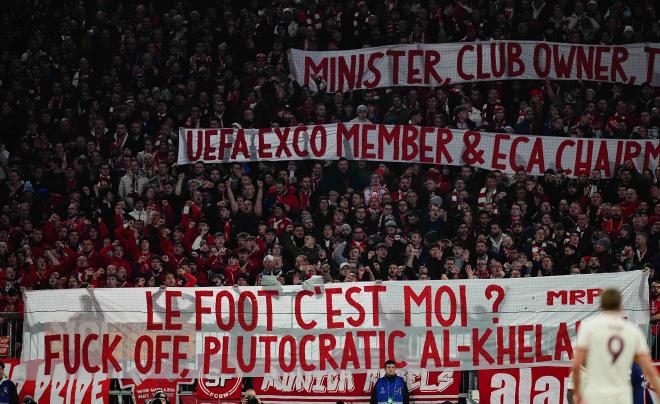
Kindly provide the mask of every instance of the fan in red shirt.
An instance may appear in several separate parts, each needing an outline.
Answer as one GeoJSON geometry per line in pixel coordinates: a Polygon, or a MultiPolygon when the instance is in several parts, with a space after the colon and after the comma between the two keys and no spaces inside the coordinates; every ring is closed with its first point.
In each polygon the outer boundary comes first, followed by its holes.
{"type": "Polygon", "coordinates": [[[41,257],[36,257],[36,264],[33,262],[33,258],[29,257],[25,260],[30,265],[30,269],[27,274],[22,277],[20,281],[20,285],[25,288],[38,290],[43,289],[49,289],[49,283],[50,271],[47,265],[45,258],[41,257]]]}
{"type": "Polygon", "coordinates": [[[282,204],[284,208],[287,212],[297,212],[300,208],[300,204],[297,196],[295,187],[293,187],[285,183],[285,180],[279,178],[275,181],[275,185],[268,190],[268,199],[271,204],[282,204]]]}
{"type": "Polygon", "coordinates": [[[625,201],[619,204],[622,214],[623,218],[629,218],[635,213],[638,208],[640,203],[637,192],[634,188],[627,188],[625,196],[625,201]]]}
{"type": "Polygon", "coordinates": [[[285,213],[285,209],[284,205],[277,203],[273,208],[273,213],[272,217],[268,221],[268,227],[274,228],[276,230],[278,237],[282,237],[287,229],[288,226],[293,224],[292,220],[286,217],[285,213]]]}

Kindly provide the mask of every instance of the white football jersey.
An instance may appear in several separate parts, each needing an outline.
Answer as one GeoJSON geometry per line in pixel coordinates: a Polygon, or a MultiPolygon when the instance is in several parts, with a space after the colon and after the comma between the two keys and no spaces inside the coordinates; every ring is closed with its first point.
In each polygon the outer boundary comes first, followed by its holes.
{"type": "Polygon", "coordinates": [[[613,403],[632,403],[632,389],[630,379],[630,370],[636,355],[648,353],[649,349],[644,334],[638,326],[624,319],[617,313],[606,312],[581,324],[577,338],[577,347],[586,350],[586,380],[582,391],[586,404],[613,403]]]}

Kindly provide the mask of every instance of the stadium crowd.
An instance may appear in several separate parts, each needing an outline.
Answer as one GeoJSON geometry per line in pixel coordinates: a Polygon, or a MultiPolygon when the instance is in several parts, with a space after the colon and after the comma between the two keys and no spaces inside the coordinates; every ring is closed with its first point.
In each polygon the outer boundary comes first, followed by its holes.
{"type": "MultiPolygon", "coordinates": [[[[629,162],[618,168],[614,178],[604,179],[597,171],[575,178],[550,170],[540,177],[527,176],[523,169],[512,175],[460,167],[339,161],[285,161],[177,166],[178,128],[291,126],[355,120],[553,136],[658,139],[660,118],[660,93],[656,87],[588,82],[515,81],[460,84],[439,88],[397,88],[325,94],[298,85],[289,78],[286,50],[292,48],[312,50],[347,49],[396,43],[426,43],[508,39],[610,44],[660,41],[660,25],[654,1],[575,1],[513,0],[481,1],[341,1],[335,0],[161,1],[144,4],[133,1],[13,1],[0,3],[0,61],[0,285],[3,296],[0,311],[21,313],[20,289],[100,287],[259,285],[264,275],[275,275],[283,284],[298,284],[315,274],[330,282],[525,277],[627,271],[648,266],[654,279],[660,238],[659,170],[639,172],[629,162]]],[[[660,283],[652,284],[652,320],[660,320],[660,283]]]]}

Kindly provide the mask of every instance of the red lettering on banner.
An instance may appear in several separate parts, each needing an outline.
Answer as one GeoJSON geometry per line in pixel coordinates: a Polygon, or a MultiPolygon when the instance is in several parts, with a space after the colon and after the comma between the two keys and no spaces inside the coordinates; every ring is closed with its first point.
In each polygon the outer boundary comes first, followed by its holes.
{"type": "Polygon", "coordinates": [[[346,290],[345,297],[348,304],[357,310],[358,313],[357,318],[352,317],[348,317],[347,321],[350,326],[358,328],[364,323],[366,317],[366,313],[364,307],[357,302],[352,295],[361,293],[361,289],[358,287],[351,287],[346,290]]]}
{"type": "Polygon", "coordinates": [[[182,292],[173,290],[165,290],[165,330],[178,330],[182,329],[182,324],[178,323],[172,323],[173,319],[180,316],[180,311],[176,310],[173,310],[172,305],[174,298],[182,296],[182,292]]]}
{"type": "Polygon", "coordinates": [[[457,311],[456,297],[452,288],[444,285],[439,287],[435,295],[435,310],[436,317],[440,325],[444,327],[448,327],[454,323],[456,319],[457,311]],[[449,299],[449,310],[448,318],[444,318],[444,314],[442,309],[444,306],[442,303],[442,297],[446,294],[449,299]]]}
{"type": "Polygon", "coordinates": [[[546,292],[546,304],[549,306],[553,306],[556,299],[560,299],[560,305],[568,305],[587,304],[591,305],[595,303],[597,297],[599,297],[602,293],[602,288],[590,288],[588,289],[564,290],[554,291],[550,290],[546,292]],[[586,297],[586,300],[582,300],[586,297]]]}
{"type": "Polygon", "coordinates": [[[586,159],[583,160],[583,149],[585,142],[585,140],[578,140],[577,145],[577,149],[575,157],[574,173],[577,177],[581,174],[589,174],[591,170],[593,154],[593,140],[586,140],[586,147],[587,154],[586,159]]]}
{"type": "Polygon", "coordinates": [[[534,48],[533,59],[534,70],[539,78],[544,78],[548,76],[550,71],[551,65],[551,50],[549,45],[544,43],[536,44],[534,48]],[[540,65],[542,56],[544,59],[543,66],[540,65]]]}
{"type": "Polygon", "coordinates": [[[489,328],[485,328],[483,335],[479,336],[479,329],[474,328],[472,331],[472,365],[476,366],[480,365],[482,357],[488,364],[493,364],[494,360],[492,357],[484,347],[491,335],[493,331],[489,328]]]}
{"type": "Polygon", "coordinates": [[[69,334],[63,334],[63,351],[64,367],[68,374],[75,374],[80,366],[80,356],[81,334],[75,334],[71,335],[69,334]],[[70,339],[73,337],[74,342],[73,343],[73,349],[72,348],[70,339]],[[71,352],[73,351],[73,360],[71,360],[71,352]]]}
{"type": "Polygon", "coordinates": [[[362,137],[361,146],[361,157],[364,159],[376,159],[376,154],[372,151],[375,147],[374,143],[369,142],[370,138],[369,131],[377,131],[377,126],[374,124],[364,124],[361,128],[362,137]]]}
{"type": "Polygon", "coordinates": [[[381,71],[377,68],[376,63],[384,57],[384,53],[380,52],[375,52],[369,56],[367,63],[367,67],[369,71],[373,74],[373,78],[371,81],[367,80],[364,83],[365,88],[369,89],[377,87],[379,85],[381,78],[381,71]]]}
{"type": "Polygon", "coordinates": [[[221,346],[220,341],[217,337],[207,335],[204,338],[203,364],[203,374],[210,374],[210,361],[211,357],[217,355],[220,351],[221,346]]]}
{"type": "Polygon", "coordinates": [[[334,316],[341,316],[342,310],[333,308],[333,295],[339,295],[343,294],[343,290],[340,288],[325,288],[326,306],[326,313],[327,323],[326,325],[328,329],[340,328],[344,328],[344,323],[334,321],[334,316]]]}
{"type": "Polygon", "coordinates": [[[484,164],[485,160],[483,159],[484,151],[478,149],[479,144],[481,139],[481,132],[468,130],[464,133],[463,140],[466,148],[462,155],[462,159],[464,163],[471,165],[476,164],[474,163],[484,164]]]}
{"type": "Polygon", "coordinates": [[[660,143],[655,143],[647,140],[644,144],[645,145],[644,150],[644,158],[643,165],[642,169],[649,169],[651,161],[657,162],[660,156],[660,143]]]}
{"type": "Polygon", "coordinates": [[[399,85],[399,58],[405,54],[405,51],[393,50],[386,50],[386,54],[391,57],[392,63],[392,85],[399,85]]]}
{"type": "Polygon", "coordinates": [[[427,364],[429,360],[433,359],[433,365],[438,368],[442,367],[440,356],[435,339],[435,334],[430,330],[426,332],[422,350],[421,362],[421,368],[426,368],[429,366],[427,364]]]}
{"type": "Polygon", "coordinates": [[[336,75],[336,57],[332,57],[331,59],[330,57],[330,70],[329,87],[332,91],[343,90],[339,88],[338,88],[337,84],[336,75]]]}
{"type": "Polygon", "coordinates": [[[560,323],[557,333],[555,343],[555,351],[554,360],[559,361],[564,353],[568,354],[568,358],[571,359],[573,358],[573,351],[571,342],[566,323],[560,323]]]}
{"type": "Polygon", "coordinates": [[[153,314],[153,307],[152,294],[150,291],[146,291],[146,296],[147,320],[146,329],[150,331],[159,330],[163,329],[162,323],[154,323],[153,314]]]}
{"type": "Polygon", "coordinates": [[[293,372],[296,368],[297,356],[296,341],[294,336],[288,335],[284,335],[279,344],[279,365],[282,371],[287,372],[293,372]],[[289,363],[286,362],[286,357],[290,358],[289,363]],[[288,343],[290,349],[285,350],[288,343]]]}
{"type": "Polygon", "coordinates": [[[433,80],[438,84],[443,83],[443,80],[434,67],[441,61],[441,56],[439,52],[434,50],[427,50],[424,54],[424,84],[431,84],[431,75],[433,80]]]}
{"type": "Polygon", "coordinates": [[[426,144],[427,136],[435,132],[435,128],[431,127],[421,127],[420,130],[421,131],[420,136],[420,142],[419,161],[422,163],[433,163],[434,161],[432,156],[427,156],[426,153],[428,152],[432,152],[432,147],[426,144]]]}
{"type": "Polygon", "coordinates": [[[372,294],[372,324],[376,327],[380,326],[379,315],[380,310],[379,307],[379,294],[387,291],[385,285],[370,285],[364,287],[364,291],[372,294]]]}
{"type": "Polygon", "coordinates": [[[607,70],[608,68],[607,62],[603,60],[603,53],[609,53],[611,48],[604,46],[596,46],[595,70],[595,80],[606,81],[608,80],[607,70]]]}
{"type": "Polygon", "coordinates": [[[498,78],[503,76],[505,72],[506,67],[505,56],[505,45],[504,41],[499,43],[491,43],[490,47],[490,51],[491,71],[494,78],[498,78]],[[498,64],[498,58],[499,60],[499,67],[498,64]]]}
{"type": "Polygon", "coordinates": [[[453,139],[453,134],[450,129],[444,128],[438,128],[438,145],[436,149],[436,163],[439,164],[443,163],[443,159],[445,164],[449,164],[453,163],[453,159],[446,146],[451,143],[453,139]]]}
{"type": "MultiPolygon", "coordinates": [[[[309,364],[306,359],[306,347],[307,343],[313,343],[316,339],[316,337],[312,335],[304,335],[301,339],[299,348],[300,352],[300,366],[303,371],[313,371],[317,369],[313,364],[309,364]]],[[[368,352],[368,349],[365,345],[365,351],[368,352]]]]}
{"type": "Polygon", "coordinates": [[[477,79],[480,80],[486,80],[490,78],[490,74],[483,71],[483,64],[482,45],[478,43],[476,53],[477,51],[477,61],[476,65],[477,71],[477,79]]]}
{"type": "Polygon", "coordinates": [[[419,75],[421,70],[414,68],[415,64],[415,58],[421,56],[425,53],[421,50],[412,49],[408,51],[407,60],[408,65],[407,72],[407,84],[411,85],[412,84],[422,84],[422,79],[419,75]]]}
{"type": "Polygon", "coordinates": [[[332,351],[336,348],[336,339],[334,335],[328,334],[319,334],[319,356],[320,370],[325,371],[329,365],[332,370],[337,369],[338,365],[332,355],[332,351]]]}
{"type": "Polygon", "coordinates": [[[468,319],[467,318],[468,313],[467,310],[467,305],[466,286],[464,285],[460,285],[459,288],[459,296],[461,311],[461,326],[466,327],[468,319]]]}
{"type": "Polygon", "coordinates": [[[525,65],[520,58],[522,51],[522,47],[519,43],[513,42],[507,42],[507,61],[508,77],[513,78],[521,76],[525,73],[525,65]],[[517,70],[513,67],[517,65],[518,69],[517,70]]]}
{"type": "Polygon", "coordinates": [[[264,344],[264,371],[267,373],[271,371],[271,359],[272,353],[271,344],[277,342],[277,336],[271,335],[259,335],[259,342],[264,344]]]}
{"type": "Polygon", "coordinates": [[[527,143],[529,142],[529,138],[525,136],[517,136],[513,138],[510,149],[509,159],[510,167],[515,170],[518,165],[516,161],[517,149],[519,143],[527,143]]]}
{"type": "Polygon", "coordinates": [[[533,172],[534,166],[538,166],[538,173],[545,173],[545,158],[544,154],[543,141],[541,137],[537,137],[532,147],[531,155],[530,156],[527,167],[527,172],[529,173],[533,172]]]}
{"type": "Polygon", "coordinates": [[[350,130],[342,123],[337,123],[337,157],[345,157],[343,150],[344,140],[347,146],[351,146],[349,142],[352,138],[353,144],[352,151],[354,158],[359,158],[359,125],[350,125],[350,130]]]}
{"type": "Polygon", "coordinates": [[[660,54],[660,48],[644,47],[644,52],[647,53],[647,61],[648,59],[646,82],[653,83],[653,75],[655,71],[655,56],[660,54]]]}
{"type": "Polygon", "coordinates": [[[253,371],[256,365],[257,343],[257,338],[253,335],[249,337],[250,346],[248,351],[249,359],[248,363],[244,362],[245,355],[243,352],[245,343],[244,342],[244,337],[240,335],[237,338],[237,360],[239,368],[242,372],[247,373],[253,371]]]}
{"type": "Polygon", "coordinates": [[[547,362],[552,360],[552,355],[548,354],[543,356],[543,348],[542,344],[543,338],[543,327],[540,323],[535,326],[535,362],[547,362]]]}
{"type": "Polygon", "coordinates": [[[557,149],[557,152],[555,161],[555,165],[556,169],[562,171],[567,171],[568,173],[572,172],[570,170],[566,170],[562,165],[562,161],[563,153],[565,148],[570,146],[571,147],[575,146],[575,141],[571,140],[563,140],[559,145],[557,149]]]}
{"type": "Polygon", "coordinates": [[[231,331],[234,326],[235,322],[235,304],[233,296],[231,292],[227,290],[222,290],[217,293],[216,297],[215,312],[216,318],[216,322],[221,331],[231,331]],[[226,298],[228,304],[228,308],[223,308],[222,301],[223,298],[226,298]],[[223,313],[225,313],[229,316],[226,324],[223,320],[223,313]]]}
{"type": "Polygon", "coordinates": [[[417,144],[418,132],[414,126],[408,125],[403,126],[403,135],[401,159],[404,161],[411,161],[415,159],[418,155],[418,148],[417,144]]]}
{"type": "Polygon", "coordinates": [[[451,347],[450,334],[449,330],[443,330],[443,360],[446,367],[460,367],[460,361],[456,360],[451,360],[451,350],[450,352],[451,347]]]}
{"type": "Polygon", "coordinates": [[[266,321],[267,319],[266,330],[271,332],[273,328],[273,315],[272,302],[272,298],[279,295],[278,291],[274,290],[259,290],[257,293],[258,296],[265,297],[266,301],[266,321]]]}
{"type": "Polygon", "coordinates": [[[424,286],[418,295],[411,286],[405,285],[403,288],[404,310],[404,326],[411,326],[411,300],[418,307],[425,303],[425,307],[423,311],[425,313],[426,321],[425,326],[430,328],[432,321],[431,322],[432,315],[431,292],[431,286],[424,286]]]}
{"type": "Polygon", "coordinates": [[[623,160],[624,163],[631,161],[638,157],[641,153],[641,147],[638,143],[634,142],[626,142],[625,144],[625,148],[623,160]]]}
{"type": "Polygon", "coordinates": [[[98,341],[100,335],[94,334],[90,334],[84,339],[82,347],[82,351],[84,354],[82,357],[82,361],[85,371],[91,373],[95,373],[100,371],[100,367],[97,365],[92,366],[89,360],[89,356],[92,351],[90,348],[90,344],[95,341],[98,341]]]}
{"type": "Polygon", "coordinates": [[[355,88],[355,71],[356,55],[351,53],[350,58],[350,68],[347,64],[346,57],[342,56],[338,57],[338,81],[337,88],[342,90],[345,86],[345,81],[348,86],[349,91],[350,90],[355,88]]]}
{"type": "Polygon", "coordinates": [[[259,309],[256,297],[253,292],[249,291],[245,291],[240,293],[238,301],[238,321],[243,330],[249,332],[255,330],[257,326],[258,320],[258,313],[259,309]],[[249,311],[251,314],[251,318],[249,324],[246,320],[245,317],[248,310],[246,306],[246,300],[250,301],[249,302],[249,311]]]}
{"type": "Polygon", "coordinates": [[[211,136],[215,136],[219,134],[217,129],[211,129],[209,130],[205,130],[204,133],[205,142],[204,147],[204,159],[211,161],[217,158],[212,154],[217,150],[212,144],[211,136]]]}
{"type": "Polygon", "coordinates": [[[231,149],[232,146],[230,142],[228,142],[228,138],[234,134],[234,130],[231,128],[224,128],[220,130],[220,141],[218,151],[218,160],[222,160],[225,159],[225,155],[227,150],[231,149]]]}
{"type": "Polygon", "coordinates": [[[365,60],[365,55],[363,54],[359,54],[358,57],[358,66],[357,73],[358,71],[358,76],[356,79],[356,87],[360,89],[363,85],[363,79],[365,60]]]}
{"type": "Polygon", "coordinates": [[[629,84],[634,84],[634,77],[630,77],[633,82],[628,82],[629,80],[622,65],[628,58],[628,51],[625,47],[620,46],[612,48],[613,52],[612,58],[611,75],[611,82],[621,82],[629,84]],[[619,79],[617,78],[617,74],[621,78],[619,79]]]}
{"type": "Polygon", "coordinates": [[[328,77],[328,59],[323,57],[319,63],[320,64],[316,64],[313,59],[309,57],[305,57],[304,62],[305,69],[304,78],[304,85],[308,86],[310,82],[310,78],[315,77],[321,75],[326,81],[328,77]]]}
{"type": "MultiPolygon", "coordinates": [[[[345,336],[344,340],[343,353],[340,368],[345,369],[349,368],[349,361],[353,369],[360,369],[359,355],[358,357],[357,349],[354,338],[352,333],[348,332],[345,336]]],[[[364,356],[369,356],[366,352],[364,356]]]]}
{"type": "Polygon", "coordinates": [[[506,170],[506,165],[498,161],[506,158],[506,154],[500,153],[500,144],[502,140],[508,140],[512,137],[507,134],[496,134],[494,140],[493,152],[491,162],[491,167],[495,170],[506,170]]]}
{"type": "MultiPolygon", "coordinates": [[[[396,358],[395,339],[399,338],[402,339],[406,337],[406,333],[402,331],[398,330],[394,330],[389,334],[388,339],[388,357],[396,362],[396,367],[407,367],[407,361],[398,361],[396,358]]],[[[383,350],[381,345],[381,347],[381,353],[383,350]]]]}
{"type": "Polygon", "coordinates": [[[602,171],[606,177],[610,177],[611,173],[608,149],[606,140],[599,143],[600,146],[598,150],[598,153],[593,169],[602,171]]]}
{"type": "Polygon", "coordinates": [[[569,53],[567,58],[565,58],[565,55],[561,52],[560,45],[556,44],[553,47],[553,56],[555,69],[555,73],[557,78],[570,78],[574,59],[575,55],[575,46],[569,46],[569,53]]]}
{"type": "Polygon", "coordinates": [[[272,132],[270,128],[259,128],[258,139],[259,158],[267,159],[268,158],[272,158],[272,153],[268,150],[273,146],[265,141],[265,135],[272,132]]]}
{"type": "Polygon", "coordinates": [[[187,355],[185,350],[182,351],[182,345],[189,343],[189,336],[185,335],[175,335],[173,338],[173,353],[172,357],[173,361],[173,365],[172,372],[179,375],[180,369],[180,362],[187,360],[187,355]]]}
{"type": "Polygon", "coordinates": [[[309,155],[308,151],[301,149],[299,144],[300,142],[300,133],[307,133],[307,127],[303,126],[299,126],[294,129],[293,133],[293,137],[292,146],[294,151],[297,156],[305,158],[309,155]]]}
{"type": "Polygon", "coordinates": [[[324,157],[326,151],[327,145],[327,135],[325,127],[321,125],[317,125],[313,127],[311,137],[310,143],[310,147],[314,156],[318,158],[324,157]],[[316,144],[318,139],[320,139],[320,145],[316,144]]]}
{"type": "Polygon", "coordinates": [[[203,148],[202,141],[203,140],[200,135],[200,131],[187,130],[186,133],[187,139],[186,143],[187,149],[187,156],[189,161],[197,161],[201,157],[203,148]],[[196,150],[193,155],[192,149],[194,144],[193,139],[193,133],[197,134],[196,135],[197,144],[196,150]]]}
{"type": "Polygon", "coordinates": [[[399,159],[399,142],[401,126],[397,125],[392,126],[392,130],[388,132],[387,126],[383,125],[378,125],[378,159],[383,161],[384,157],[385,143],[392,145],[392,149],[393,153],[392,158],[395,161],[399,159]]]}
{"type": "Polygon", "coordinates": [[[287,142],[290,128],[274,128],[274,132],[278,139],[278,146],[276,150],[275,155],[278,159],[284,157],[283,154],[285,154],[287,158],[292,156],[292,154],[288,147],[287,142]]]}
{"type": "Polygon", "coordinates": [[[584,79],[591,80],[593,79],[594,57],[594,48],[591,46],[586,47],[581,46],[577,47],[576,64],[577,69],[576,74],[578,79],[584,79]],[[586,49],[587,53],[584,53],[586,49]]]}
{"type": "Polygon", "coordinates": [[[313,320],[307,324],[302,317],[302,298],[306,296],[309,297],[314,296],[314,292],[307,290],[302,290],[296,294],[295,301],[295,315],[298,326],[305,330],[309,330],[313,328],[317,325],[317,321],[313,320]]]}
{"type": "Polygon", "coordinates": [[[501,365],[505,363],[504,357],[507,356],[509,357],[508,363],[512,364],[516,364],[516,326],[510,326],[506,327],[497,327],[496,332],[497,360],[497,364],[501,365]],[[508,332],[505,337],[505,332],[508,328],[508,332]],[[506,343],[508,338],[508,346],[506,343]]]}
{"type": "Polygon", "coordinates": [[[458,51],[457,62],[457,73],[463,80],[468,81],[473,80],[475,76],[472,74],[468,74],[464,72],[463,67],[463,58],[466,51],[474,52],[474,45],[465,45],[458,51]]]}
{"type": "MultiPolygon", "coordinates": [[[[534,357],[530,356],[526,356],[527,353],[532,353],[534,348],[530,345],[525,345],[527,340],[526,335],[527,332],[531,333],[534,329],[534,326],[529,324],[518,325],[517,338],[518,351],[517,354],[519,363],[534,363],[534,357]]],[[[532,335],[529,335],[529,340],[532,340],[532,335]]]]}
{"type": "MultiPolygon", "coordinates": [[[[363,342],[363,351],[366,353],[371,351],[371,338],[376,337],[376,331],[357,331],[357,337],[362,338],[363,342]]],[[[371,369],[371,355],[365,354],[365,369],[371,369]]]]}
{"type": "Polygon", "coordinates": [[[170,358],[169,349],[165,349],[164,344],[171,342],[172,336],[166,335],[156,335],[156,352],[154,356],[155,360],[155,373],[158,374],[162,373],[162,369],[163,363],[161,362],[170,358]]]}
{"type": "Polygon", "coordinates": [[[146,335],[141,335],[143,336],[138,337],[135,344],[134,357],[135,366],[139,373],[144,374],[148,374],[153,366],[153,342],[150,336],[146,335]],[[142,359],[142,352],[145,351],[147,356],[145,364],[142,359]],[[146,347],[142,346],[146,343],[146,347]]]}
{"type": "Polygon", "coordinates": [[[123,370],[113,354],[117,346],[118,346],[122,339],[121,335],[114,335],[112,341],[110,341],[110,337],[108,334],[104,334],[102,338],[102,368],[104,373],[108,373],[109,369],[108,365],[111,364],[116,372],[123,370]]]}
{"type": "Polygon", "coordinates": [[[232,151],[231,155],[231,159],[234,160],[236,159],[239,153],[242,154],[245,159],[250,159],[247,142],[245,137],[245,133],[243,129],[238,129],[236,133],[236,137],[232,151]]]}
{"type": "MultiPolygon", "coordinates": [[[[222,337],[222,343],[221,366],[221,372],[225,374],[233,374],[236,369],[229,364],[230,353],[229,348],[230,344],[229,343],[229,336],[226,335],[222,337]]],[[[267,366],[270,366],[270,354],[265,359],[265,363],[267,363],[267,366]]],[[[277,338],[273,336],[267,336],[269,337],[273,337],[273,340],[277,338]]],[[[270,353],[268,349],[265,352],[270,353]]]]}
{"type": "Polygon", "coordinates": [[[211,308],[202,306],[202,297],[213,297],[213,291],[209,290],[195,290],[195,304],[196,322],[196,326],[195,328],[197,331],[201,331],[203,322],[202,318],[203,314],[211,314],[211,308]]]}
{"type": "Polygon", "coordinates": [[[614,165],[615,169],[619,167],[621,163],[621,158],[623,155],[623,147],[625,143],[624,141],[620,140],[618,141],[617,142],[617,146],[615,156],[616,156],[614,165]]]}

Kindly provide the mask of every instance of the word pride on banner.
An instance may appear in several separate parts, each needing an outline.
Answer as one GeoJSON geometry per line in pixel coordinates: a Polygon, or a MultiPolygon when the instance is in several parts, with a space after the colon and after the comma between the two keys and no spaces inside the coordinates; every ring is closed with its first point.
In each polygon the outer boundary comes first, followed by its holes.
{"type": "Polygon", "coordinates": [[[636,272],[525,279],[412,282],[356,283],[317,285],[229,288],[105,289],[27,292],[22,358],[39,375],[51,375],[58,369],[80,376],[101,374],[121,378],[199,378],[327,373],[342,370],[360,373],[381,369],[385,360],[392,359],[407,370],[443,371],[545,365],[567,362],[573,356],[573,342],[580,322],[598,312],[598,297],[604,287],[617,287],[623,293],[625,314],[636,324],[645,325],[649,320],[647,273],[636,272]]]}
{"type": "Polygon", "coordinates": [[[244,162],[266,160],[297,160],[310,159],[335,160],[343,157],[352,160],[365,160],[452,165],[469,165],[490,170],[500,170],[506,173],[515,173],[520,167],[533,175],[542,175],[546,169],[562,170],[570,176],[577,176],[582,173],[587,174],[596,168],[604,178],[616,175],[616,168],[622,164],[630,162],[640,171],[657,167],[660,159],[660,144],[659,140],[592,139],[514,135],[406,125],[354,124],[334,124],[280,128],[242,129],[179,129],[178,164],[189,164],[199,161],[207,163],[244,162]]]}
{"type": "Polygon", "coordinates": [[[620,46],[612,46],[521,41],[491,41],[484,42],[433,44],[413,44],[339,51],[306,51],[293,49],[289,51],[289,65],[295,81],[303,85],[318,86],[321,78],[326,84],[326,92],[345,91],[385,87],[408,86],[439,86],[454,83],[495,80],[522,79],[545,79],[599,81],[639,85],[645,82],[660,87],[660,43],[643,43],[620,46]]]}

